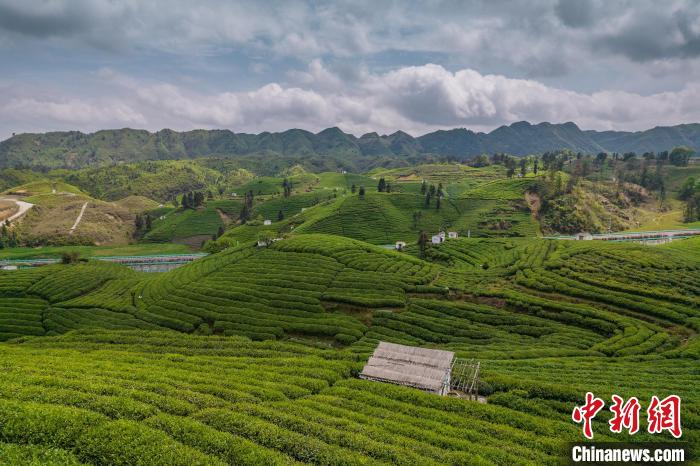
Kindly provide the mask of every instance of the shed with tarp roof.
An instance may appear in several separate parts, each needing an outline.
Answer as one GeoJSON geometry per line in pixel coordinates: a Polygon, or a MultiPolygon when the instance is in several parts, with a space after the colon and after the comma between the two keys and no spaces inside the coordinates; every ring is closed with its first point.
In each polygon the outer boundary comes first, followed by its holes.
{"type": "Polygon", "coordinates": [[[445,395],[449,392],[451,371],[454,359],[454,353],[450,351],[414,347],[385,342],[380,342],[360,374],[360,378],[409,386],[440,395],[445,395]]]}

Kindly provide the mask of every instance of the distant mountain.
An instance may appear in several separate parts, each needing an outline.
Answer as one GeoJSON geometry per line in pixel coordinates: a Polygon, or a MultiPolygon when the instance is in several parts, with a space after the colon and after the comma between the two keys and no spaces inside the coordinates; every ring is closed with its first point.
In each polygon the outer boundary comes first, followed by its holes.
{"type": "Polygon", "coordinates": [[[124,129],[100,131],[88,134],[75,131],[16,135],[0,143],[0,168],[78,168],[148,160],[181,159],[212,156],[229,157],[260,154],[294,157],[329,156],[345,159],[364,157],[394,157],[432,155],[455,157],[462,160],[484,153],[502,152],[520,156],[561,149],[587,153],[610,152],[642,152],[668,150],[681,145],[700,150],[700,124],[687,124],[668,127],[660,127],[638,132],[612,131],[583,131],[574,123],[553,124],[545,122],[534,125],[523,121],[500,127],[489,133],[477,133],[463,128],[437,131],[418,137],[399,131],[390,135],[366,134],[358,138],[335,127],[326,129],[316,134],[301,129],[292,129],[278,133],[265,132],[258,134],[235,133],[228,130],[198,130],[179,132],[166,129],[153,133],[143,130],[124,129]]]}

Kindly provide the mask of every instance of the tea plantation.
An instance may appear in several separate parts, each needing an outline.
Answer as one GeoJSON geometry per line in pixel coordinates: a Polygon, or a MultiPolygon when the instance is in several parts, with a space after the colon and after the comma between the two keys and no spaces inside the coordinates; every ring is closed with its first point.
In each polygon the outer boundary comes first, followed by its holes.
{"type": "MultiPolygon", "coordinates": [[[[263,249],[244,242],[164,274],[141,274],[117,265],[93,261],[0,273],[0,436],[0,463],[19,464],[502,464],[562,464],[568,442],[583,440],[580,426],[571,421],[571,412],[589,390],[609,404],[611,394],[639,398],[645,411],[651,396],[681,396],[683,438],[695,455],[700,454],[700,266],[697,240],[682,240],[663,246],[516,238],[481,238],[450,240],[421,252],[414,245],[400,253],[369,244],[385,242],[413,226],[401,215],[407,194],[375,194],[361,200],[349,197],[314,207],[303,214],[313,220],[315,209],[341,209],[349,216],[358,203],[377,209],[375,230],[332,216],[303,223],[300,232],[263,249]],[[418,390],[356,378],[379,340],[446,350],[481,361],[480,402],[428,394],[418,390]]],[[[643,410],[640,434],[612,434],[606,425],[611,415],[607,407],[592,422],[596,441],[674,441],[670,434],[648,434],[643,410]]],[[[459,222],[458,203],[439,214],[459,222]]]]}

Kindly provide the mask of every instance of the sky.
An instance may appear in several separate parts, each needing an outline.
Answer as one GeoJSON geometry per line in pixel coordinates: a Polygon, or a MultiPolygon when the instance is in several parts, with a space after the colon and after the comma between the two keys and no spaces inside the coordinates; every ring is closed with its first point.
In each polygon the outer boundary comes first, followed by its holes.
{"type": "Polygon", "coordinates": [[[300,128],[315,132],[333,125],[358,136],[367,132],[388,134],[401,130],[417,136],[438,129],[462,127],[484,132],[520,120],[576,123],[583,129],[641,130],[660,126],[700,122],[700,0],[483,0],[396,2],[385,0],[320,1],[118,0],[0,0],[0,140],[15,133],[66,130],[92,131],[111,128],[175,129],[220,128],[253,133],[300,128]]]}

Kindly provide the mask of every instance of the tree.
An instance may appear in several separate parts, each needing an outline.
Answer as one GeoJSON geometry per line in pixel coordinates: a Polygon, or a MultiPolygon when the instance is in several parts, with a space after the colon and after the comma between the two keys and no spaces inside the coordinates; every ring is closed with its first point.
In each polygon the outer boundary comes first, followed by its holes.
{"type": "Polygon", "coordinates": [[[147,214],[146,217],[145,223],[145,227],[147,231],[150,231],[152,227],[152,218],[150,214],[147,214]]]}
{"type": "Polygon", "coordinates": [[[415,229],[417,226],[418,221],[422,218],[422,211],[414,211],[412,216],[413,218],[413,228],[415,229]]]}
{"type": "Polygon", "coordinates": [[[527,162],[528,162],[526,158],[521,158],[519,163],[520,165],[520,173],[522,177],[525,177],[527,169],[527,162]]]}
{"type": "Polygon", "coordinates": [[[436,199],[436,210],[439,210],[440,208],[441,200],[441,196],[438,195],[436,199]]]}
{"type": "Polygon", "coordinates": [[[354,194],[355,194],[356,190],[356,185],[354,184],[352,184],[351,189],[351,193],[354,194]]]}
{"type": "Polygon", "coordinates": [[[425,180],[423,180],[421,184],[421,191],[420,189],[421,194],[425,194],[427,189],[427,184],[425,180]]]}
{"type": "Polygon", "coordinates": [[[359,191],[358,193],[360,197],[364,197],[365,195],[365,190],[364,186],[360,186],[359,191]]]}
{"type": "Polygon", "coordinates": [[[507,176],[508,178],[512,178],[514,176],[517,164],[515,158],[508,156],[504,161],[505,166],[507,169],[507,176]]]}
{"type": "Polygon", "coordinates": [[[425,207],[429,207],[430,205],[430,201],[432,196],[431,195],[430,191],[428,191],[425,195],[425,207]]]}
{"type": "Polygon", "coordinates": [[[80,257],[78,252],[76,251],[72,251],[68,252],[63,252],[61,256],[61,263],[64,264],[74,264],[80,262],[80,257]]]}
{"type": "Polygon", "coordinates": [[[694,195],[687,200],[684,215],[684,222],[692,222],[696,221],[700,219],[700,192],[696,192],[694,195]]]}
{"type": "Polygon", "coordinates": [[[385,178],[381,177],[378,183],[378,188],[377,186],[378,192],[385,192],[387,184],[386,183],[385,178]]]}
{"type": "Polygon", "coordinates": [[[139,214],[138,213],[135,217],[135,225],[136,231],[137,233],[141,231],[142,230],[144,225],[142,216],[139,214]]]}
{"type": "Polygon", "coordinates": [[[390,193],[391,193],[392,189],[391,185],[392,184],[388,183],[387,182],[385,192],[390,193]]]}
{"type": "Polygon", "coordinates": [[[193,198],[193,204],[194,208],[202,206],[204,202],[204,195],[202,192],[198,191],[194,193],[193,198]]]}
{"type": "Polygon", "coordinates": [[[480,167],[485,167],[489,165],[490,165],[489,157],[485,154],[481,154],[473,159],[469,165],[479,168],[480,167]]]}
{"type": "Polygon", "coordinates": [[[292,193],[292,183],[286,178],[285,178],[282,184],[284,197],[290,197],[292,193]]]}
{"type": "Polygon", "coordinates": [[[279,221],[282,221],[284,219],[284,215],[282,210],[279,210],[277,217],[278,222],[279,221]]]}
{"type": "Polygon", "coordinates": [[[539,167],[539,158],[537,157],[535,157],[533,164],[533,171],[534,175],[537,175],[539,167]]]}
{"type": "Polygon", "coordinates": [[[686,201],[691,198],[694,194],[696,190],[696,181],[694,177],[688,177],[684,183],[681,187],[679,191],[678,198],[681,200],[686,201]]]}
{"type": "Polygon", "coordinates": [[[428,236],[426,232],[424,231],[419,232],[418,244],[420,255],[420,257],[424,257],[427,244],[428,244],[428,236]]]}
{"type": "Polygon", "coordinates": [[[669,159],[670,163],[676,166],[687,166],[690,158],[695,155],[695,151],[689,147],[681,146],[673,149],[669,155],[669,159]]]}
{"type": "Polygon", "coordinates": [[[244,224],[250,219],[251,213],[248,207],[247,203],[244,203],[239,215],[239,220],[241,224],[244,224]]]}

